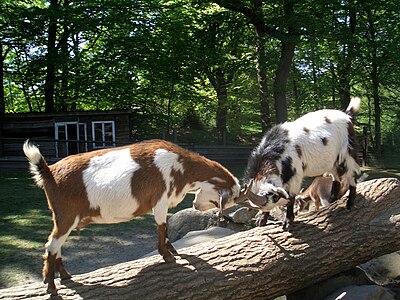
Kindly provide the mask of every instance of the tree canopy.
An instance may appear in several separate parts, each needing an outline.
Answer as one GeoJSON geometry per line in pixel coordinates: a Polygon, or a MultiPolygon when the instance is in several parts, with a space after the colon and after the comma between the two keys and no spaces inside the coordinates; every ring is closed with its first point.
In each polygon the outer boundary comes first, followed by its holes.
{"type": "Polygon", "coordinates": [[[293,119],[309,111],[324,108],[344,109],[352,96],[360,96],[364,102],[358,122],[369,135],[372,144],[379,152],[381,143],[399,127],[400,63],[396,54],[400,46],[400,7],[395,0],[333,1],[310,0],[306,1],[220,0],[108,0],[104,1],[90,0],[13,1],[7,0],[1,2],[0,29],[1,68],[0,113],[89,110],[130,109],[136,116],[143,138],[161,130],[169,132],[173,129],[213,131],[218,140],[226,131],[235,137],[231,142],[249,141],[242,137],[256,135],[278,123],[293,119]]]}

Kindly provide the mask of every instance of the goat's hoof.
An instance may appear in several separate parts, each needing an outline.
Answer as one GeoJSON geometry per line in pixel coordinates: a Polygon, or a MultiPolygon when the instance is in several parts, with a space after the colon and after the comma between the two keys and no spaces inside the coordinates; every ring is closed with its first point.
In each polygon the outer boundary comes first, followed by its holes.
{"type": "Polygon", "coordinates": [[[347,201],[346,203],[346,207],[349,211],[350,210],[353,208],[354,204],[355,203],[351,202],[347,201]]]}
{"type": "Polygon", "coordinates": [[[168,247],[168,250],[174,255],[178,255],[178,253],[175,248],[171,245],[171,247],[168,247]]]}
{"type": "Polygon", "coordinates": [[[166,243],[166,247],[168,251],[172,253],[174,255],[178,255],[178,253],[170,241],[167,241],[166,243]]]}
{"type": "Polygon", "coordinates": [[[67,273],[62,273],[64,274],[60,274],[60,279],[63,280],[68,280],[72,278],[71,274],[67,273]]]}
{"type": "Polygon", "coordinates": [[[67,280],[72,278],[72,275],[64,269],[62,270],[59,271],[59,272],[61,280],[67,280]]]}
{"type": "Polygon", "coordinates": [[[53,296],[57,296],[57,290],[55,286],[56,285],[52,286],[48,285],[47,289],[47,293],[52,295],[53,296]]]}
{"type": "Polygon", "coordinates": [[[262,227],[267,225],[268,217],[263,214],[262,214],[256,219],[255,224],[255,226],[258,227],[262,227]]]}
{"type": "Polygon", "coordinates": [[[163,258],[166,263],[174,263],[176,261],[175,257],[171,254],[169,255],[164,255],[163,258]]]}
{"type": "Polygon", "coordinates": [[[292,226],[292,221],[291,221],[287,219],[286,219],[283,224],[283,230],[288,231],[289,231],[289,230],[292,226]]]}

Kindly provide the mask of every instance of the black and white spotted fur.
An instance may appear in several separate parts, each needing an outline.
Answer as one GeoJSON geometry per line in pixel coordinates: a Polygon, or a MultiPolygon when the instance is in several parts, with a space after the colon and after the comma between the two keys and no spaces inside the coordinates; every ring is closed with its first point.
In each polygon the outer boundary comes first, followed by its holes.
{"type": "Polygon", "coordinates": [[[335,181],[332,188],[332,201],[336,200],[340,187],[340,182],[348,183],[350,192],[347,202],[347,208],[351,208],[354,202],[356,187],[356,179],[360,172],[357,151],[355,147],[355,133],[353,125],[353,117],[360,108],[360,98],[353,98],[345,112],[325,109],[309,113],[292,122],[287,122],[275,126],[265,134],[259,145],[254,149],[249,158],[245,176],[246,183],[253,179],[252,192],[256,194],[267,198],[267,204],[259,209],[265,213],[258,221],[259,225],[265,224],[268,213],[273,207],[288,205],[284,228],[289,228],[294,219],[293,209],[294,198],[300,191],[303,178],[322,175],[326,172],[333,174],[335,181]]]}

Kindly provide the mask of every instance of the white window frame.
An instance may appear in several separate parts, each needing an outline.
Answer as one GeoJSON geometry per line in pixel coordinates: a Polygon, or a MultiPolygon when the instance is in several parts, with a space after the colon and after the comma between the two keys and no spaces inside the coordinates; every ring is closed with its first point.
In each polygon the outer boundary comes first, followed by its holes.
{"type": "MultiPolygon", "coordinates": [[[[58,144],[59,138],[59,134],[58,127],[63,126],[65,130],[65,134],[66,136],[65,140],[66,146],[66,151],[67,155],[69,155],[68,146],[68,140],[69,140],[68,136],[68,132],[67,125],[76,125],[76,134],[78,143],[80,142],[80,134],[79,130],[81,125],[83,125],[84,134],[84,138],[85,152],[89,151],[88,150],[87,143],[87,125],[86,123],[74,122],[55,122],[54,125],[55,139],[55,143],[56,157],[59,157],[58,144]]],[[[80,152],[80,148],[78,144],[78,152],[79,154],[80,152]]]]}
{"type": "Polygon", "coordinates": [[[115,147],[115,122],[113,121],[92,121],[92,133],[93,149],[102,148],[108,148],[115,147]],[[112,126],[112,145],[106,145],[105,136],[105,124],[111,124],[112,126]],[[96,124],[101,124],[102,126],[102,140],[100,141],[96,141],[95,132],[95,130],[96,124]]]}

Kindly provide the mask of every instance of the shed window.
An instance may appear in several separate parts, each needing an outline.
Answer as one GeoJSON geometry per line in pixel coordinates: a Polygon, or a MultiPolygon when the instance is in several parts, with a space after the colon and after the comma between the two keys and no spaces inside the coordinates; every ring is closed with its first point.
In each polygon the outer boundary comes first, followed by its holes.
{"type": "Polygon", "coordinates": [[[93,148],[100,148],[111,147],[115,146],[115,126],[114,121],[96,121],[92,122],[92,132],[93,144],[93,148]]]}
{"type": "Polygon", "coordinates": [[[55,122],[55,137],[56,157],[64,157],[73,154],[81,153],[87,151],[87,143],[86,124],[77,122],[55,122]]]}

